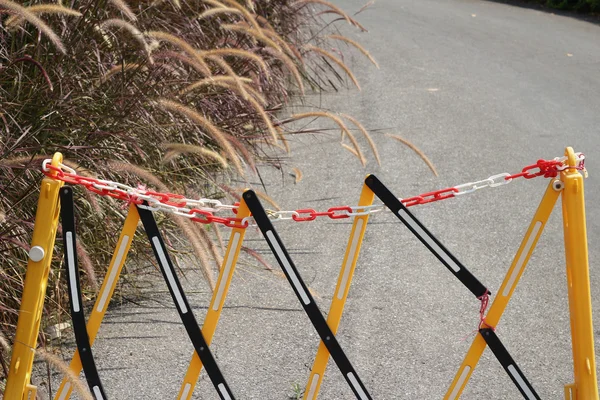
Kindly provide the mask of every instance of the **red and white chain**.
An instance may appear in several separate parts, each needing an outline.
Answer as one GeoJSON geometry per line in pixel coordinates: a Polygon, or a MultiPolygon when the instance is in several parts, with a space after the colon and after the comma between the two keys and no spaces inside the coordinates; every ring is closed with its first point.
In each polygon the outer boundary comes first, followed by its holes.
{"type": "MultiPolygon", "coordinates": [[[[42,171],[46,176],[74,185],[80,185],[97,194],[114,198],[138,205],[139,207],[153,211],[169,212],[199,223],[216,223],[235,228],[246,228],[252,221],[252,217],[240,218],[218,216],[214,214],[224,211],[238,212],[239,204],[227,205],[216,199],[191,199],[177,194],[156,192],[140,186],[136,188],[117,182],[78,175],[75,170],[63,164],[55,168],[49,159],[42,162],[42,171]]],[[[551,160],[539,160],[534,164],[526,166],[519,173],[513,174],[505,173],[497,174],[483,180],[467,183],[400,200],[407,207],[443,200],[471,193],[484,188],[492,188],[505,185],[517,178],[531,179],[542,176],[547,178],[556,177],[560,171],[567,169],[567,157],[558,157],[551,160]]],[[[267,210],[267,214],[274,221],[284,220],[305,221],[312,221],[319,217],[327,217],[331,219],[339,219],[372,214],[386,209],[382,204],[366,206],[346,206],[332,207],[325,211],[320,212],[313,209],[302,209],[290,211],[281,211],[267,210]]],[[[576,169],[585,171],[585,156],[581,153],[576,153],[577,161],[576,169]]]]}

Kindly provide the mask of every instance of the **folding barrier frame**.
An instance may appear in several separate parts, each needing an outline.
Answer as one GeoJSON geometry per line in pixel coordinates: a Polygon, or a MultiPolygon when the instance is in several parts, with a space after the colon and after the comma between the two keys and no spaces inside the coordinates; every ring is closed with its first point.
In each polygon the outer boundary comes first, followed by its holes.
{"type": "MultiPolygon", "coordinates": [[[[558,198],[562,194],[563,220],[575,383],[565,386],[565,400],[598,400],[592,318],[583,186],[583,178],[577,169],[577,159],[572,149],[567,147],[568,168],[550,183],[491,307],[444,399],[452,400],[459,398],[486,346],[490,348],[526,400],[539,398],[494,331],[514,291],[558,198]]],[[[369,216],[369,209],[376,194],[395,214],[478,299],[491,294],[372,174],[366,178],[361,194],[358,212],[355,217],[327,320],[321,314],[253,191],[245,192],[238,213],[239,218],[247,218],[252,210],[258,225],[322,340],[319,346],[303,398],[313,400],[317,398],[330,353],[358,399],[371,399],[369,394],[335,338],[349,290],[369,216]]],[[[47,280],[57,227],[60,207],[58,199],[63,182],[47,177],[42,182],[17,329],[5,395],[6,400],[27,399],[36,394],[36,388],[30,383],[31,373],[47,280]]],[[[154,222],[151,213],[131,205],[105,278],[87,324],[88,348],[93,344],[127,255],[141,214],[150,214],[145,224],[154,222]]],[[[234,271],[245,233],[244,228],[233,228],[227,249],[201,333],[207,350],[214,334],[234,271]]],[[[197,345],[177,399],[190,399],[203,364],[198,352],[202,346],[197,345]]],[[[158,233],[145,226],[167,283],[170,262],[158,233]]],[[[182,288],[172,281],[169,288],[180,313],[185,306],[195,321],[187,302],[178,302],[176,292],[183,296],[182,288]]],[[[59,400],[69,398],[72,388],[64,379],[55,398],[59,400]]],[[[69,366],[76,375],[82,370],[82,360],[77,350],[69,366]]],[[[213,381],[222,399],[234,398],[227,389],[219,391],[218,382],[213,381]]],[[[52,166],[60,166],[63,157],[58,153],[53,157],[52,166]]],[[[76,266],[76,257],[67,257],[67,269],[71,258],[76,266]]],[[[209,362],[209,375],[216,365],[209,362]]]]}

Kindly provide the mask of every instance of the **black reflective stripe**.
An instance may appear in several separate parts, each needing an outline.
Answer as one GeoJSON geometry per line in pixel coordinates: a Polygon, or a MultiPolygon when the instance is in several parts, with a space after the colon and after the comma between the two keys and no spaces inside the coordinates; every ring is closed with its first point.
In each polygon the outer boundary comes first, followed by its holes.
{"type": "Polygon", "coordinates": [[[299,300],[314,327],[357,398],[361,400],[372,399],[330,328],[304,282],[262,206],[259,199],[253,191],[245,191],[243,197],[257,224],[299,300]]]}
{"type": "Polygon", "coordinates": [[[77,255],[73,193],[72,187],[64,186],[60,191],[61,214],[63,237],[63,244],[65,263],[66,277],[67,281],[71,316],[76,343],[86,380],[88,384],[90,391],[97,400],[107,399],[95,363],[86,326],[86,321],[83,308],[79,276],[80,278],[77,255]]]}
{"type": "Polygon", "coordinates": [[[231,391],[220,370],[207,344],[200,328],[193,314],[169,256],[165,245],[153,215],[151,211],[137,207],[138,212],[158,263],[160,267],[162,274],[189,337],[213,384],[221,399],[226,400],[233,400],[234,396],[231,391]]]}
{"type": "Polygon", "coordinates": [[[540,400],[540,398],[532,386],[517,365],[494,331],[489,328],[482,328],[479,331],[489,347],[525,399],[530,400],[540,400]]]}
{"type": "Polygon", "coordinates": [[[451,272],[478,298],[486,294],[492,293],[484,286],[462,265],[459,260],[447,250],[437,238],[430,233],[427,229],[402,203],[390,190],[373,175],[369,175],[364,182],[375,194],[400,220],[448,269],[451,272]]]}

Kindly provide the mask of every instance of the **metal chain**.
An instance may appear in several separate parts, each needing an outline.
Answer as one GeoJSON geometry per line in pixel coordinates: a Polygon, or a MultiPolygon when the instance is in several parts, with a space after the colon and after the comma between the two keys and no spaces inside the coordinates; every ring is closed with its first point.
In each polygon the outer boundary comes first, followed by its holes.
{"type": "MultiPolygon", "coordinates": [[[[178,194],[158,192],[146,189],[142,186],[134,187],[117,182],[78,175],[75,170],[63,164],[57,167],[51,165],[51,159],[42,162],[42,171],[46,176],[74,185],[80,185],[97,194],[125,201],[151,211],[169,212],[182,217],[188,218],[192,221],[205,224],[216,223],[235,228],[245,228],[252,223],[253,218],[220,217],[214,214],[224,211],[237,212],[239,204],[227,205],[216,199],[191,199],[178,194]]],[[[558,157],[551,160],[539,160],[534,164],[525,167],[517,174],[501,173],[482,180],[463,184],[402,199],[402,203],[407,207],[434,202],[468,194],[484,188],[493,188],[505,185],[518,178],[530,179],[542,176],[547,178],[554,177],[569,167],[566,163],[568,157],[558,157]]],[[[290,211],[265,210],[272,221],[291,220],[298,222],[312,221],[319,217],[327,217],[331,219],[340,219],[373,214],[385,210],[384,204],[377,204],[368,206],[344,206],[332,207],[325,211],[320,212],[313,209],[302,209],[290,211]]],[[[576,153],[577,161],[576,169],[583,170],[586,177],[584,153],[576,153]]]]}

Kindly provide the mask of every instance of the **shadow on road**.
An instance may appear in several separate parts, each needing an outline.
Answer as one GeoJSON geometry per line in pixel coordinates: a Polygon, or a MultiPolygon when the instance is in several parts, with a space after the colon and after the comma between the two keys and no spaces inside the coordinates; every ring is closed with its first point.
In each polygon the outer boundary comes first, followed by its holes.
{"type": "Polygon", "coordinates": [[[561,10],[544,6],[536,1],[518,0],[483,0],[485,1],[505,4],[518,7],[542,11],[552,14],[569,17],[592,23],[600,26],[600,14],[596,13],[582,13],[573,11],[561,10]]]}

